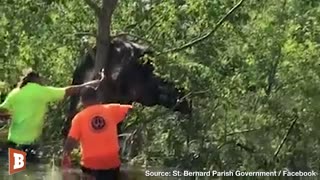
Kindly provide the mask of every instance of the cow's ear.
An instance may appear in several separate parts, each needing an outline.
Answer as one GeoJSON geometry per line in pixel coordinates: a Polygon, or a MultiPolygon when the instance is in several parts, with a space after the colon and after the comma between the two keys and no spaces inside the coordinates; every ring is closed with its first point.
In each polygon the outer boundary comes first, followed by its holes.
{"type": "Polygon", "coordinates": [[[152,53],[151,49],[147,46],[142,45],[134,43],[132,43],[133,47],[134,45],[135,53],[138,58],[143,56],[147,54],[151,54],[152,53]]]}

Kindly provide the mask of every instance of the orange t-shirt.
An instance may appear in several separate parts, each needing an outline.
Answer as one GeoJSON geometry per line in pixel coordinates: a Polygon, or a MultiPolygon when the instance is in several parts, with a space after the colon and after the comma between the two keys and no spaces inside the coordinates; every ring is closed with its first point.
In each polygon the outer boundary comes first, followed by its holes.
{"type": "Polygon", "coordinates": [[[81,163],[84,167],[94,169],[105,169],[116,168],[121,165],[119,154],[120,147],[118,140],[117,124],[122,121],[125,117],[129,109],[133,107],[130,105],[110,104],[100,105],[93,105],[86,108],[82,111],[77,114],[72,121],[72,125],[69,132],[69,136],[79,141],[81,146],[81,150],[82,154],[81,163]]]}

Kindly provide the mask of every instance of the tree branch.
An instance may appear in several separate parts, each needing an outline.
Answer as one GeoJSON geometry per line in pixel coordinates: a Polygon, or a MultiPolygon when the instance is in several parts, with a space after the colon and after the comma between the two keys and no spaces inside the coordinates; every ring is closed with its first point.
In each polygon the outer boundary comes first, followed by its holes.
{"type": "Polygon", "coordinates": [[[291,123],[291,124],[288,130],[287,131],[286,135],[284,136],[281,142],[278,147],[274,153],[274,158],[276,158],[280,151],[287,139],[289,135],[297,121],[298,118],[296,117],[291,123]]]}
{"type": "Polygon", "coordinates": [[[232,136],[238,134],[250,133],[251,132],[261,130],[261,128],[257,128],[259,129],[250,129],[239,131],[232,132],[227,134],[226,136],[232,136]]]}
{"type": "Polygon", "coordinates": [[[90,6],[88,7],[91,7],[94,11],[97,16],[99,16],[100,12],[101,12],[101,8],[92,0],[85,0],[86,4],[90,6]]]}
{"type": "Polygon", "coordinates": [[[240,0],[233,8],[229,10],[229,12],[220,19],[212,30],[203,36],[193,40],[193,41],[187,43],[177,48],[170,49],[160,53],[158,55],[165,53],[171,53],[183,50],[193,46],[193,45],[197,44],[206,39],[215,33],[222,24],[229,18],[231,14],[237,10],[243,3],[246,0],[240,0]]]}
{"type": "Polygon", "coordinates": [[[227,134],[227,136],[231,136],[239,134],[243,134],[252,132],[257,131],[263,130],[267,130],[271,128],[275,127],[275,125],[269,125],[271,126],[267,126],[254,129],[248,129],[239,131],[235,131],[227,134]]]}
{"type": "Polygon", "coordinates": [[[73,34],[76,36],[81,36],[79,37],[86,36],[96,37],[97,36],[93,33],[89,32],[77,32],[73,34]]]}
{"type": "Polygon", "coordinates": [[[234,140],[230,140],[230,141],[222,143],[222,144],[217,147],[218,151],[219,150],[223,147],[229,144],[232,144],[236,142],[234,140]]]}

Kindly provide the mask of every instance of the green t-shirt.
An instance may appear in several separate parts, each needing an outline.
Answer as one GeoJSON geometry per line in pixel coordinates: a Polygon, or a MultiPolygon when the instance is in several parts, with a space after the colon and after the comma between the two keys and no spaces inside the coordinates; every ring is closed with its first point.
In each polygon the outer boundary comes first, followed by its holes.
{"type": "Polygon", "coordinates": [[[17,88],[12,90],[8,95],[5,100],[0,106],[0,108],[5,108],[11,113],[12,117],[12,121],[9,129],[8,140],[13,142],[17,144],[30,144],[39,138],[42,133],[42,130],[44,122],[44,118],[47,108],[48,103],[63,99],[65,95],[65,88],[59,88],[44,86],[34,83],[29,83],[21,88],[17,88]]]}

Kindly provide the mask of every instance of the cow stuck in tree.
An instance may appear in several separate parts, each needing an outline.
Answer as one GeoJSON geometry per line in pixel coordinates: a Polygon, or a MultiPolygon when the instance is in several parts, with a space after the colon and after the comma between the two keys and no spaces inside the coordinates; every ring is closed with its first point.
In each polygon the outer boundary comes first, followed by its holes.
{"type": "MultiPolygon", "coordinates": [[[[148,49],[135,43],[119,39],[113,39],[110,45],[109,63],[105,69],[109,68],[105,75],[105,79],[98,89],[103,95],[101,102],[106,103],[123,103],[125,104],[135,102],[141,103],[141,104],[146,106],[161,105],[163,106],[185,114],[191,113],[190,103],[184,98],[184,93],[175,87],[173,83],[167,82],[154,74],[154,68],[150,60],[143,62],[139,61],[143,56],[150,53],[148,49]]],[[[76,68],[73,75],[73,80],[72,84],[75,85],[88,81],[94,72],[94,64],[93,53],[95,53],[95,48],[93,48],[91,54],[89,52],[85,54],[80,63],[76,68]]],[[[69,129],[72,118],[77,112],[77,108],[79,101],[79,96],[72,96],[70,99],[69,116],[65,124],[65,130],[69,129]]]]}

